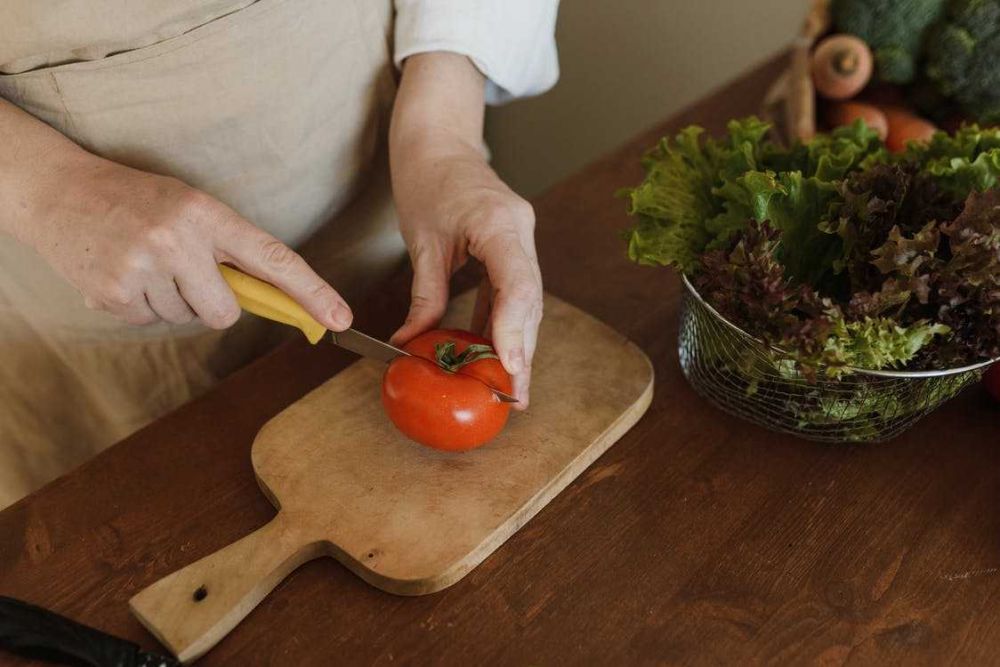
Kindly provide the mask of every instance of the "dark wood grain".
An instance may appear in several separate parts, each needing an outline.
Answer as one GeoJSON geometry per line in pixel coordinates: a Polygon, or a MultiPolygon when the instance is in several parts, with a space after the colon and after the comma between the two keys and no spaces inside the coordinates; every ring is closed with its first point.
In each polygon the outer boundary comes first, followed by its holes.
{"type": "MultiPolygon", "coordinates": [[[[421,598],[400,598],[372,589],[332,560],[312,562],[295,573],[199,664],[599,664],[816,662],[824,663],[986,664],[995,662],[1000,643],[1000,454],[997,409],[977,387],[893,442],[869,447],[827,446],[775,435],[721,414],[691,392],[681,376],[675,351],[679,282],[667,271],[630,266],[615,235],[628,221],[613,191],[640,178],[639,155],[660,136],[695,121],[717,132],[730,117],[751,113],[782,64],[777,58],[592,165],[537,200],[538,236],[547,289],[617,327],[647,351],[657,367],[656,397],[645,419],[479,568],[450,589],[421,598]]],[[[294,342],[240,372],[212,392],[129,438],[77,470],[0,514],[0,593],[21,597],[153,648],[157,644],[128,613],[127,599],[146,585],[252,531],[274,514],[253,480],[248,453],[254,434],[265,421],[352,360],[347,354],[294,342]]],[[[360,325],[387,334],[406,309],[406,277],[401,275],[381,297],[359,308],[360,325]]]]}

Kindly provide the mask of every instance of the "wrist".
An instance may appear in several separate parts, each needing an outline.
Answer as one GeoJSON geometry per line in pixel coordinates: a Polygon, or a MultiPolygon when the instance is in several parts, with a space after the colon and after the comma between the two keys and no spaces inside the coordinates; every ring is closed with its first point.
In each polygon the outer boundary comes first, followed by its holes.
{"type": "Polygon", "coordinates": [[[395,133],[390,138],[390,155],[393,167],[406,166],[436,162],[473,159],[485,161],[488,156],[482,138],[472,140],[447,128],[428,126],[409,127],[395,133]]]}
{"type": "Polygon", "coordinates": [[[390,133],[390,150],[416,151],[431,156],[463,154],[473,151],[485,157],[482,140],[483,128],[485,79],[469,58],[459,54],[447,52],[429,52],[411,56],[404,61],[402,79],[394,107],[390,133]]]}
{"type": "Polygon", "coordinates": [[[20,242],[37,249],[39,241],[45,235],[45,231],[57,217],[56,213],[72,184],[76,182],[85,170],[94,166],[100,159],[68,141],[60,141],[40,148],[31,160],[18,163],[15,169],[6,169],[7,173],[2,180],[5,185],[0,186],[0,199],[6,212],[0,220],[0,229],[10,234],[20,242]]]}

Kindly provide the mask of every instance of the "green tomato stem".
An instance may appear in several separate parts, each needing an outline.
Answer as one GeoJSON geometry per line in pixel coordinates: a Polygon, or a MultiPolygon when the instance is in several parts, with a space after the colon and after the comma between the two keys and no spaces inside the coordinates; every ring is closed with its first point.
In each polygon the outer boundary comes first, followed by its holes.
{"type": "Polygon", "coordinates": [[[460,353],[456,353],[457,345],[455,341],[450,340],[435,345],[435,355],[437,364],[447,372],[454,373],[465,366],[483,359],[499,359],[491,346],[484,344],[471,344],[460,353]]]}

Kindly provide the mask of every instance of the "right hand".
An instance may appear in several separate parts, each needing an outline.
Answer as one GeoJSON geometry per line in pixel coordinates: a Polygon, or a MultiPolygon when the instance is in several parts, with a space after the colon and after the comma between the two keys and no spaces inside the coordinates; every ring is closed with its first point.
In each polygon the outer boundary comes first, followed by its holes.
{"type": "Polygon", "coordinates": [[[48,199],[48,209],[25,238],[54,269],[80,291],[88,308],[106,311],[132,325],[147,325],[161,320],[182,325],[197,316],[210,328],[227,328],[239,318],[240,310],[234,295],[219,273],[217,264],[227,262],[284,290],[325,327],[339,331],[351,326],[352,312],[341,296],[309,267],[297,253],[216,199],[173,178],[143,172],[88,154],[84,160],[61,166],[48,199]]]}

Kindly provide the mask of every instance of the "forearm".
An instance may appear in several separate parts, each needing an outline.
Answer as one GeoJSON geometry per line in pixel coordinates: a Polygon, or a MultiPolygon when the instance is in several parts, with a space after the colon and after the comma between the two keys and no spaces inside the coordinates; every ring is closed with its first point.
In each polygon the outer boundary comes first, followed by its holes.
{"type": "Polygon", "coordinates": [[[401,84],[397,95],[390,132],[390,150],[394,160],[403,159],[417,150],[423,157],[472,151],[482,156],[485,79],[468,58],[459,54],[443,52],[431,52],[410,56],[404,64],[401,84]]]}
{"type": "Polygon", "coordinates": [[[0,97],[0,233],[8,233],[24,243],[32,244],[32,231],[44,218],[47,204],[58,189],[58,179],[80,160],[94,157],[54,129],[0,97]]]}

